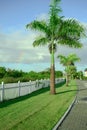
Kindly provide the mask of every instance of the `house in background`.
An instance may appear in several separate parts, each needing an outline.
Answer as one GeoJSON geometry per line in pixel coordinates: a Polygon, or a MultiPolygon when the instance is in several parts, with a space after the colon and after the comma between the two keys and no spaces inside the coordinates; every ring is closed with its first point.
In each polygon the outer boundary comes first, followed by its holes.
{"type": "Polygon", "coordinates": [[[84,71],[84,76],[87,77],[87,67],[84,71]]]}

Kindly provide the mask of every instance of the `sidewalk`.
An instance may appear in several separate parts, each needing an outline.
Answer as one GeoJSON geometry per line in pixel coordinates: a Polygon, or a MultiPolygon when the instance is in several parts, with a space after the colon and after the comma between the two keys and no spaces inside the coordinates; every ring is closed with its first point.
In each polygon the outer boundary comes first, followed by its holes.
{"type": "Polygon", "coordinates": [[[79,81],[78,79],[77,83],[78,87],[79,90],[77,95],[77,99],[73,107],[70,112],[61,125],[57,130],[87,130],[87,81],[79,81]]]}

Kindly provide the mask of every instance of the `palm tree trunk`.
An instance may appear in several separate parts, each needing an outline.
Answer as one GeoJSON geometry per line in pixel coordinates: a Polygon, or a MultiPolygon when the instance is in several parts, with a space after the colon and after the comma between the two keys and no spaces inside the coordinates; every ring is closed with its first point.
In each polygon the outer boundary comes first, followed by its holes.
{"type": "Polygon", "coordinates": [[[56,93],[55,88],[55,66],[53,65],[51,65],[51,69],[50,78],[50,94],[55,94],[56,93]]]}
{"type": "Polygon", "coordinates": [[[55,94],[56,93],[55,88],[55,70],[54,57],[54,51],[52,46],[51,60],[51,66],[50,79],[50,94],[55,94]]]}

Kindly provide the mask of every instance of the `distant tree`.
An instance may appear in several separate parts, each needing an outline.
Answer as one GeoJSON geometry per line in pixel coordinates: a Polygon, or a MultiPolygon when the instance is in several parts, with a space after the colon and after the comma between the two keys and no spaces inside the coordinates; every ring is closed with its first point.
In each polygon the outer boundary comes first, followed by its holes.
{"type": "Polygon", "coordinates": [[[76,75],[77,71],[76,67],[73,63],[73,65],[70,65],[69,70],[69,74],[71,79],[74,79],[76,75]]]}
{"type": "Polygon", "coordinates": [[[23,71],[22,70],[18,71],[19,70],[13,70],[8,68],[6,72],[5,78],[6,77],[14,77],[15,78],[22,77],[23,73],[23,71]]]}
{"type": "Polygon", "coordinates": [[[86,67],[84,71],[87,71],[87,69],[86,67]]]}
{"type": "Polygon", "coordinates": [[[61,71],[55,71],[55,76],[56,78],[63,77],[63,72],[61,71]]]}
{"type": "Polygon", "coordinates": [[[77,74],[77,79],[78,77],[81,81],[83,78],[83,72],[82,71],[78,71],[77,74]]]}
{"type": "Polygon", "coordinates": [[[4,67],[0,67],[0,78],[3,78],[6,73],[6,68],[4,67]]]}
{"type": "Polygon", "coordinates": [[[34,80],[38,79],[38,73],[34,71],[30,71],[28,74],[29,79],[34,80]]]}

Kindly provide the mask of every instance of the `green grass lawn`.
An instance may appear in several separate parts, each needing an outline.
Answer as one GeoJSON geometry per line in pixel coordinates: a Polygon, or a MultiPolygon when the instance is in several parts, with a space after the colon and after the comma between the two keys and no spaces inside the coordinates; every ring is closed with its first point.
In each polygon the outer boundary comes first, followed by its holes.
{"type": "Polygon", "coordinates": [[[52,130],[52,129],[64,113],[67,109],[73,100],[76,94],[76,90],[77,90],[75,81],[72,81],[68,87],[62,84],[56,85],[57,89],[56,87],[57,94],[55,95],[50,95],[49,92],[49,88],[45,88],[38,91],[32,93],[32,94],[22,97],[12,100],[2,103],[0,103],[0,130],[52,130]]]}

